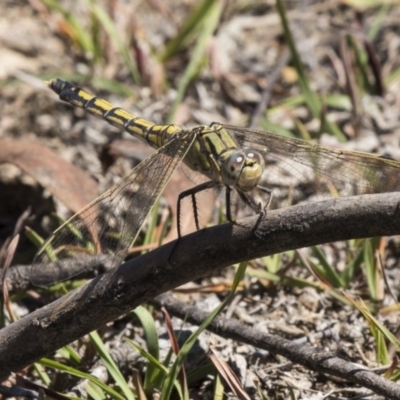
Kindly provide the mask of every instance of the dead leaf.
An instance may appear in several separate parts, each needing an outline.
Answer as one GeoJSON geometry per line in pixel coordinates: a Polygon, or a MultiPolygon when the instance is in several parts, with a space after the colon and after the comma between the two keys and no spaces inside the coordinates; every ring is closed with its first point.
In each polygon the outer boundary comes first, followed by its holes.
{"type": "Polygon", "coordinates": [[[154,151],[149,145],[142,141],[122,140],[117,139],[103,147],[102,151],[100,155],[100,159],[102,166],[102,170],[105,174],[109,168],[113,165],[117,158],[122,157],[142,161],[152,154],[154,151]]]}
{"type": "Polygon", "coordinates": [[[240,381],[236,375],[225,361],[219,358],[214,348],[211,345],[210,350],[210,359],[220,374],[233,392],[239,399],[246,400],[250,400],[250,398],[244,389],[240,381]]]}
{"type": "Polygon", "coordinates": [[[92,179],[83,171],[59,157],[56,153],[36,142],[25,140],[12,141],[12,140],[0,139],[0,163],[10,163],[15,165],[25,172],[33,177],[37,182],[68,207],[74,213],[78,212],[98,195],[98,190],[96,182],[92,179]]]}

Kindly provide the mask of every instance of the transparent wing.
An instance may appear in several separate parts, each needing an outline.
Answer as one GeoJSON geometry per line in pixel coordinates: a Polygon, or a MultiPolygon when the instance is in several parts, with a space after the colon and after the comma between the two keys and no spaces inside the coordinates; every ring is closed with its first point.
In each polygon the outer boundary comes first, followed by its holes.
{"type": "Polygon", "coordinates": [[[104,257],[112,257],[113,266],[119,264],[125,257],[129,248],[135,240],[145,219],[154,205],[171,176],[182,160],[193,142],[195,135],[191,132],[181,131],[173,139],[141,163],[126,176],[114,186],[64,223],[42,246],[35,257],[30,276],[32,283],[38,286],[45,286],[68,279],[104,261],[104,257]]]}
{"type": "Polygon", "coordinates": [[[246,148],[252,148],[259,151],[264,157],[266,166],[264,180],[273,187],[282,186],[300,187],[304,197],[305,185],[312,185],[311,192],[318,195],[324,194],[335,195],[353,195],[367,193],[387,192],[400,190],[400,163],[396,161],[366,153],[328,148],[297,139],[282,136],[262,131],[258,131],[227,125],[223,125],[237,140],[239,145],[246,148]]]}

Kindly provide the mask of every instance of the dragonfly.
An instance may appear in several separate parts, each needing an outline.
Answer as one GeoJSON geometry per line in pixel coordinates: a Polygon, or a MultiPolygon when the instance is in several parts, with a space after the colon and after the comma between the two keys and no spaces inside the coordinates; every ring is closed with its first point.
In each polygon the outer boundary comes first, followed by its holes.
{"type": "MultiPolygon", "coordinates": [[[[112,257],[112,267],[117,266],[124,260],[136,239],[148,215],[174,172],[182,162],[190,169],[202,174],[207,181],[179,194],[177,213],[179,217],[182,199],[188,197],[192,198],[196,229],[200,229],[197,213],[196,196],[200,191],[216,187],[225,187],[226,199],[226,216],[229,222],[233,222],[230,204],[232,192],[236,192],[239,198],[255,213],[259,214],[258,222],[265,218],[267,209],[276,197],[288,197],[295,201],[296,194],[302,196],[307,192],[307,183],[313,187],[311,191],[332,196],[397,191],[400,187],[400,163],[390,159],[366,153],[325,147],[299,139],[220,123],[214,123],[185,129],[177,125],[158,125],[148,121],[93,95],[77,86],[60,79],[53,79],[46,83],[63,100],[75,106],[83,108],[93,115],[103,118],[109,123],[148,143],[157,150],[112,187],[65,222],[44,242],[34,259],[31,271],[31,282],[38,286],[46,286],[69,279],[81,273],[85,269],[100,263],[106,257],[112,257]],[[257,201],[258,194],[263,194],[267,201],[257,201]]],[[[182,235],[178,221],[178,238],[182,235]]]]}

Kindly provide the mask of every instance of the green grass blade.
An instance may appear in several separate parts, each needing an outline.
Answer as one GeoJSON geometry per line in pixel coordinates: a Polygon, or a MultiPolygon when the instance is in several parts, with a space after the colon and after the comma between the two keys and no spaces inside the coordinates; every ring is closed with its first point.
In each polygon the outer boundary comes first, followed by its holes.
{"type": "Polygon", "coordinates": [[[277,0],[276,3],[278,12],[281,19],[281,22],[286,42],[288,44],[292,58],[292,61],[297,72],[299,77],[299,85],[301,90],[308,105],[314,116],[320,115],[321,110],[321,106],[316,95],[311,89],[308,83],[308,79],[306,75],[305,71],[296,47],[290,29],[288,21],[286,17],[286,11],[283,4],[282,0],[277,0]]]}
{"type": "Polygon", "coordinates": [[[374,326],[374,329],[378,329],[384,336],[388,340],[393,344],[398,353],[400,350],[400,341],[380,322],[373,316],[371,312],[361,299],[357,302],[356,302],[347,296],[347,299],[350,300],[353,305],[362,313],[364,317],[370,325],[374,326]]]}
{"type": "Polygon", "coordinates": [[[88,373],[83,372],[75,368],[67,366],[63,364],[43,357],[40,361],[41,365],[54,369],[58,371],[67,373],[71,375],[82,379],[86,379],[99,387],[106,393],[114,399],[119,400],[125,400],[125,398],[106,384],[105,384],[95,377],[88,373]]]}
{"type": "Polygon", "coordinates": [[[91,55],[95,55],[95,48],[90,36],[86,30],[75,16],[60,5],[60,2],[53,0],[42,0],[48,7],[60,13],[68,23],[74,34],[74,38],[79,47],[85,52],[91,55]]]}
{"type": "MultiPolygon", "coordinates": [[[[139,319],[144,330],[148,352],[154,359],[159,360],[159,346],[158,335],[156,327],[152,315],[148,312],[146,308],[139,306],[133,312],[137,317],[139,319]]],[[[152,388],[159,388],[165,376],[165,374],[162,370],[160,374],[160,368],[152,363],[148,363],[147,365],[143,387],[147,394],[152,388]]]]}
{"type": "MultiPolygon", "coordinates": [[[[126,338],[125,339],[134,349],[138,351],[141,356],[147,360],[148,366],[152,364],[152,368],[157,369],[159,377],[163,377],[162,382],[169,373],[168,368],[152,355],[144,349],[139,345],[130,339],[126,338]]],[[[179,394],[179,398],[183,398],[182,390],[177,380],[173,383],[176,389],[179,394]]],[[[152,391],[156,388],[157,389],[161,388],[162,383],[160,386],[155,386],[156,382],[154,380],[154,386],[150,387],[152,391]]],[[[161,378],[156,377],[160,380],[161,378]]]]}
{"type": "Polygon", "coordinates": [[[191,371],[187,374],[187,378],[188,384],[194,385],[196,382],[200,382],[207,378],[207,376],[212,375],[214,375],[216,371],[215,366],[210,362],[209,362],[202,365],[198,366],[195,370],[191,371]]]}
{"type": "Polygon", "coordinates": [[[344,288],[344,283],[340,276],[332,265],[330,264],[321,250],[317,245],[312,248],[313,255],[318,259],[319,263],[312,263],[314,270],[334,288],[344,288]]]}
{"type": "Polygon", "coordinates": [[[198,72],[199,67],[205,56],[207,48],[207,43],[212,36],[218,24],[222,9],[221,1],[213,1],[211,6],[208,7],[208,11],[203,22],[203,29],[199,36],[195,47],[191,56],[190,61],[179,83],[176,98],[172,106],[166,122],[168,124],[172,123],[176,112],[183,99],[185,91],[192,80],[198,72]]]}
{"type": "Polygon", "coordinates": [[[102,37],[101,32],[101,25],[99,20],[93,12],[91,9],[90,17],[91,21],[90,28],[90,34],[93,45],[94,51],[94,57],[95,61],[101,61],[103,58],[102,48],[101,37],[102,37]]]}
{"type": "Polygon", "coordinates": [[[373,239],[366,239],[364,242],[364,267],[370,295],[371,299],[377,302],[381,300],[380,291],[379,292],[380,278],[381,278],[377,263],[375,257],[375,251],[377,248],[377,239],[375,238],[373,239]]]}
{"type": "Polygon", "coordinates": [[[100,22],[102,26],[106,31],[113,43],[115,44],[119,51],[125,64],[128,68],[131,74],[133,81],[140,84],[141,79],[135,63],[131,56],[131,51],[130,53],[129,47],[124,44],[119,35],[114,22],[102,7],[101,7],[90,0],[85,0],[89,5],[93,13],[100,22]]]}
{"type": "Polygon", "coordinates": [[[361,265],[364,260],[364,249],[360,248],[357,253],[355,257],[353,257],[351,261],[347,264],[341,274],[341,279],[343,282],[344,287],[347,288],[349,284],[354,277],[356,273],[360,270],[361,265]]]}
{"type": "Polygon", "coordinates": [[[370,330],[375,339],[376,357],[376,361],[382,365],[385,365],[389,363],[390,359],[388,354],[388,350],[386,344],[385,336],[383,334],[373,323],[370,323],[370,330]]]}
{"type": "Polygon", "coordinates": [[[161,371],[166,375],[168,372],[168,368],[161,363],[160,361],[139,345],[130,339],[126,338],[125,339],[126,341],[139,352],[141,356],[145,358],[148,362],[152,363],[161,371]]]}
{"type": "Polygon", "coordinates": [[[236,290],[245,273],[247,265],[247,261],[240,264],[235,276],[235,278],[230,292],[226,299],[217,307],[209,315],[195,332],[193,332],[182,347],[167,377],[160,397],[161,400],[166,400],[170,398],[174,386],[177,380],[178,374],[189,352],[199,336],[206,328],[222,311],[233,298],[236,290]]]}
{"type": "Polygon", "coordinates": [[[278,253],[267,257],[263,257],[263,262],[267,271],[268,272],[274,275],[278,273],[280,271],[282,264],[282,253],[278,253]]]}
{"type": "Polygon", "coordinates": [[[45,371],[42,364],[39,362],[33,364],[35,369],[41,380],[47,387],[49,387],[51,383],[51,380],[47,373],[45,371]]]}
{"type": "Polygon", "coordinates": [[[306,287],[311,287],[317,290],[321,290],[322,288],[320,283],[317,283],[307,279],[296,277],[289,276],[278,273],[274,274],[262,269],[253,269],[249,267],[246,273],[249,276],[254,277],[261,280],[266,280],[275,283],[279,283],[282,285],[301,288],[306,287]]]}
{"type": "Polygon", "coordinates": [[[112,359],[100,337],[96,331],[89,333],[89,336],[92,343],[95,347],[105,366],[108,371],[122,391],[124,393],[125,399],[134,400],[135,397],[131,389],[120,371],[115,363],[112,359]]]}
{"type": "Polygon", "coordinates": [[[379,32],[382,28],[382,25],[389,12],[390,12],[391,6],[389,3],[385,3],[383,4],[382,4],[378,12],[374,12],[374,18],[371,24],[370,25],[369,30],[367,36],[368,40],[372,42],[375,40],[379,32]]]}
{"type": "Polygon", "coordinates": [[[356,78],[358,83],[358,87],[370,94],[374,94],[374,89],[371,84],[368,77],[368,70],[369,68],[367,55],[365,51],[360,48],[357,41],[353,36],[349,35],[348,38],[348,42],[349,48],[351,48],[354,54],[355,58],[355,62],[357,66],[357,71],[356,78]]]}
{"type": "Polygon", "coordinates": [[[95,400],[103,400],[107,398],[104,392],[96,385],[89,381],[87,386],[86,387],[87,392],[90,397],[95,400]]]}
{"type": "MultiPolygon", "coordinates": [[[[295,137],[295,136],[292,131],[276,124],[270,121],[266,118],[261,118],[260,123],[261,128],[267,131],[278,134],[285,137],[295,137]]],[[[269,111],[268,114],[270,114],[269,111]]]]}
{"type": "Polygon", "coordinates": [[[322,118],[325,126],[320,128],[326,128],[329,132],[337,137],[341,141],[345,141],[346,137],[338,127],[333,123],[327,120],[323,119],[324,117],[322,113],[323,107],[319,97],[311,90],[306,73],[291,33],[288,21],[286,17],[286,13],[283,2],[282,0],[277,0],[276,3],[278,13],[280,17],[285,39],[289,47],[291,54],[293,64],[299,76],[299,87],[303,95],[308,107],[315,118],[322,118]]]}
{"type": "Polygon", "coordinates": [[[82,360],[79,354],[69,345],[67,345],[62,348],[58,349],[57,352],[59,354],[66,360],[77,365],[81,365],[82,361],[82,360]]]}
{"type": "Polygon", "coordinates": [[[220,375],[221,374],[216,374],[214,382],[213,399],[214,400],[222,400],[224,399],[225,389],[222,379],[220,375]]]}
{"type": "Polygon", "coordinates": [[[143,244],[144,245],[152,243],[154,239],[154,234],[157,224],[159,217],[159,212],[160,200],[159,198],[153,207],[148,218],[149,224],[146,230],[144,239],[143,244]]]}
{"type": "Polygon", "coordinates": [[[189,42],[191,37],[195,37],[198,30],[204,25],[208,24],[208,15],[210,14],[211,10],[219,1],[211,0],[204,0],[191,14],[186,20],[185,24],[182,27],[176,37],[169,42],[164,52],[161,57],[161,62],[165,62],[176,54],[183,46],[189,42]]]}
{"type": "Polygon", "coordinates": [[[33,230],[29,227],[25,227],[25,234],[28,239],[37,247],[39,248],[44,242],[45,241],[37,232],[33,230]]]}

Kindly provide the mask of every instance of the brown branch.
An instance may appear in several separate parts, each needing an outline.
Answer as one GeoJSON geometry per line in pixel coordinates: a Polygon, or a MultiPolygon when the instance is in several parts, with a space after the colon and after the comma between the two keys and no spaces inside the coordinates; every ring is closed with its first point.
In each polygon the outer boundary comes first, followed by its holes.
{"type": "MultiPolygon", "coordinates": [[[[342,359],[333,352],[329,353],[324,349],[285,339],[277,335],[272,335],[250,327],[237,321],[219,316],[208,326],[208,330],[220,336],[227,338],[281,355],[293,362],[320,373],[338,377],[370,389],[375,393],[382,395],[389,399],[400,399],[400,386],[396,383],[382,377],[373,372],[342,359]]],[[[175,299],[172,295],[164,294],[149,302],[160,308],[165,307],[171,315],[176,316],[194,325],[199,325],[208,317],[208,313],[201,310],[195,306],[190,306],[175,299]]]]}
{"type": "Polygon", "coordinates": [[[106,273],[50,304],[30,314],[0,331],[0,381],[6,378],[11,371],[18,371],[40,358],[75,340],[100,326],[117,318],[143,302],[149,301],[164,292],[183,284],[235,263],[292,249],[340,240],[367,237],[400,234],[400,193],[384,193],[386,194],[341,198],[270,211],[259,227],[263,239],[256,238],[251,229],[257,220],[257,216],[243,220],[238,224],[224,224],[200,231],[182,238],[178,244],[171,243],[130,261],[111,271],[106,273]]]}

